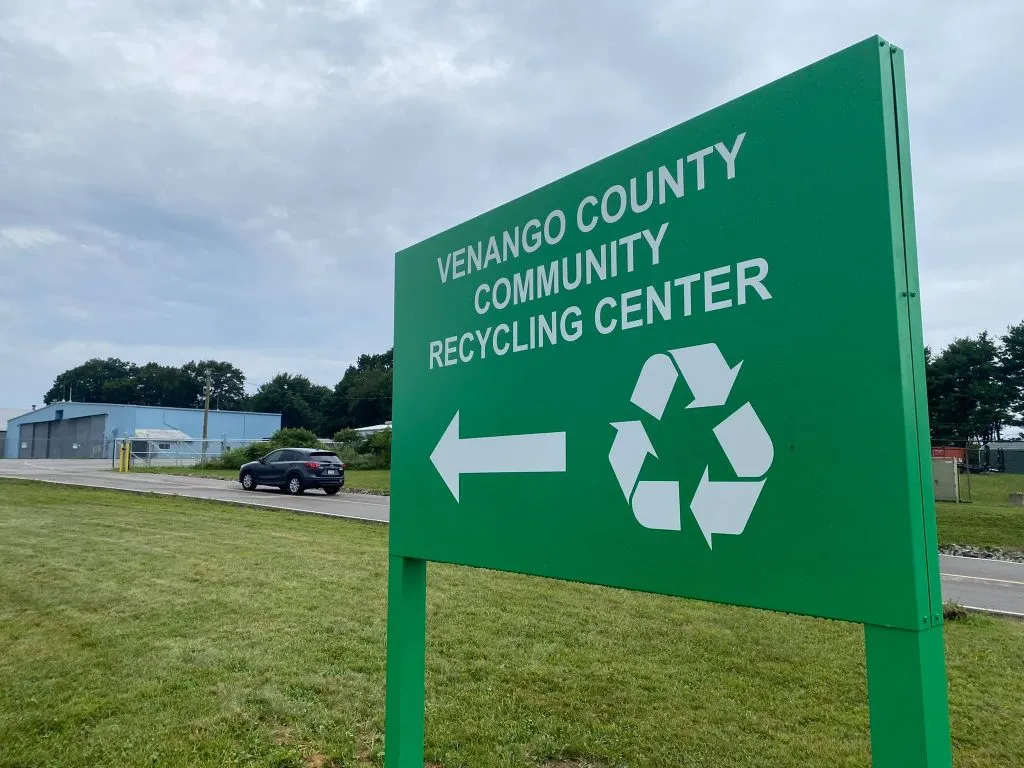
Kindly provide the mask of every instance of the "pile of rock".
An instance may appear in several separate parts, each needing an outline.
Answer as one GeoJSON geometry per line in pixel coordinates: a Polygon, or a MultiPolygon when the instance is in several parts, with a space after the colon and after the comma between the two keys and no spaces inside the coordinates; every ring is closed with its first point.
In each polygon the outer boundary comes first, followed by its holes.
{"type": "Polygon", "coordinates": [[[968,545],[958,545],[954,544],[940,547],[940,553],[948,555],[1024,563],[1024,551],[1008,551],[992,548],[975,547],[968,545]]]}

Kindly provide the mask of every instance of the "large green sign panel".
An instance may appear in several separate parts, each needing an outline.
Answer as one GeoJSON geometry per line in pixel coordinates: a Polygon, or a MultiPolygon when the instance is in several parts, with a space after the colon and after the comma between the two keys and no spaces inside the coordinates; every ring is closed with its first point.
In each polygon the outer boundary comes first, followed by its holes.
{"type": "Polygon", "coordinates": [[[392,620],[402,622],[401,596],[416,592],[414,562],[442,561],[858,622],[913,637],[934,627],[941,647],[941,605],[924,399],[923,358],[900,52],[874,37],[396,254],[394,432],[391,511],[392,620]]]}

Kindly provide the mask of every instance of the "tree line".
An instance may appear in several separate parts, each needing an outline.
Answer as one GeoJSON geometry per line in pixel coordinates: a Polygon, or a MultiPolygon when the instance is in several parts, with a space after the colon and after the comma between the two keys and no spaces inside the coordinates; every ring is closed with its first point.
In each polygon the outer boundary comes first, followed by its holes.
{"type": "MultiPolygon", "coordinates": [[[[65,398],[77,401],[193,408],[203,406],[206,374],[211,374],[211,407],[224,410],[246,410],[281,413],[283,428],[307,429],[327,438],[340,431],[392,420],[393,348],[383,353],[361,355],[333,388],[317,384],[302,374],[280,373],[250,395],[245,392],[245,374],[231,363],[211,360],[190,362],[178,367],[151,362],[140,366],[117,359],[92,359],[59,375],[43,400],[48,404],[65,398]]],[[[955,339],[937,354],[925,347],[927,394],[933,443],[992,440],[1004,438],[1011,427],[1024,427],[1024,321],[995,338],[985,331],[976,336],[955,339]]]]}
{"type": "Polygon", "coordinates": [[[204,408],[207,373],[210,380],[210,404],[212,409],[281,413],[283,428],[311,430],[320,436],[329,437],[342,430],[383,423],[392,419],[393,348],[383,353],[361,355],[333,388],[315,383],[302,374],[279,373],[250,394],[246,393],[246,378],[244,372],[229,362],[212,360],[192,361],[180,366],[150,362],[140,365],[115,358],[89,360],[58,375],[44,398],[44,404],[65,400],[80,402],[191,408],[204,408]]]}
{"type": "Polygon", "coordinates": [[[1006,438],[1009,427],[1024,427],[1024,322],[1011,326],[1001,337],[992,337],[985,331],[974,337],[957,338],[935,356],[930,348],[925,349],[927,391],[932,443],[977,441],[987,442],[1006,438]]]}

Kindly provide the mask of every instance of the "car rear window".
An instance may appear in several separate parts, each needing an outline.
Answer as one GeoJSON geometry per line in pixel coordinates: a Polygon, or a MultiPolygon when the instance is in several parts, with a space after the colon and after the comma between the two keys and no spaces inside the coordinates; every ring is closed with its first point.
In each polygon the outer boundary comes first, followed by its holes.
{"type": "Polygon", "coordinates": [[[314,452],[309,455],[311,459],[324,463],[341,463],[340,459],[335,453],[329,452],[314,452]]]}

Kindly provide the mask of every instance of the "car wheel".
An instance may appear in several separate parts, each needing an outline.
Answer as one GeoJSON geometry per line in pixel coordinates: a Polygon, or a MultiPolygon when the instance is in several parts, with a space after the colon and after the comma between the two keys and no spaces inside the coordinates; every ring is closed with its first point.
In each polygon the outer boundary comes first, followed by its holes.
{"type": "Polygon", "coordinates": [[[245,472],[242,476],[240,480],[243,489],[249,491],[255,490],[256,484],[253,475],[249,472],[245,472]]]}
{"type": "Polygon", "coordinates": [[[301,477],[297,475],[292,475],[288,480],[285,489],[291,495],[299,495],[303,493],[304,489],[301,477]]]}
{"type": "Polygon", "coordinates": [[[335,495],[339,493],[341,487],[329,487],[324,489],[327,495],[335,495]]]}

